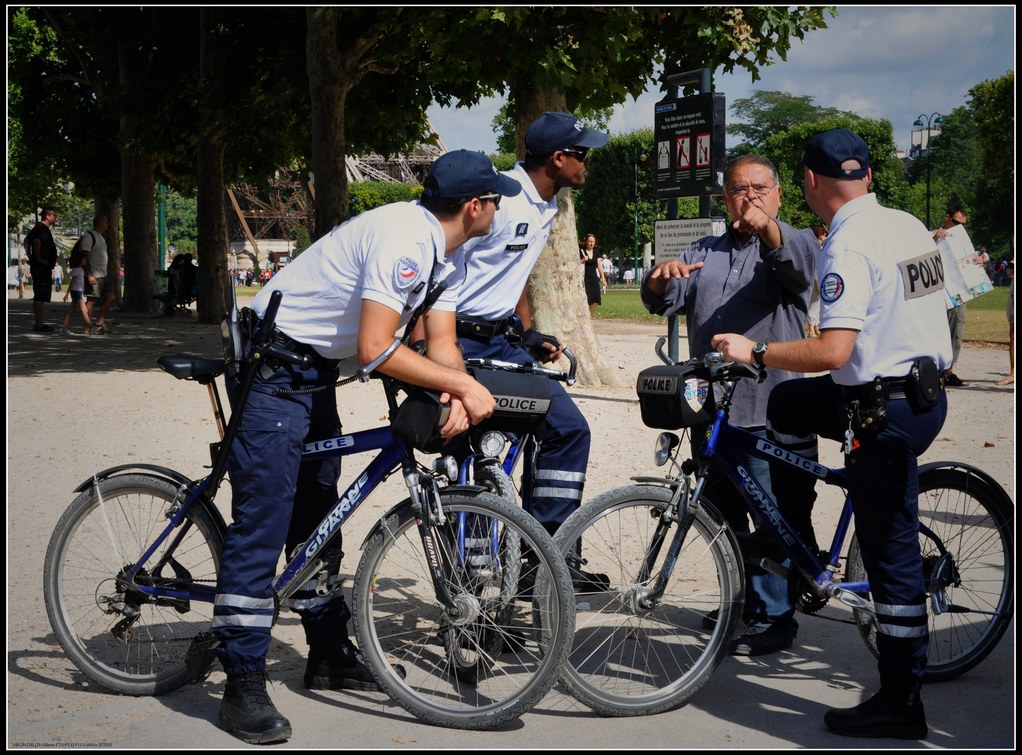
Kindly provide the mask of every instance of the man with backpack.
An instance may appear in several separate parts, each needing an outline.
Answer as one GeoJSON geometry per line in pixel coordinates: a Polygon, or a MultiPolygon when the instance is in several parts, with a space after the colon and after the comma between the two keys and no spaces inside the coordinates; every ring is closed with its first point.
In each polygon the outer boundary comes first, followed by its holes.
{"type": "Polygon", "coordinates": [[[88,314],[93,323],[90,334],[110,333],[110,327],[105,323],[106,316],[116,296],[112,286],[107,286],[108,253],[104,235],[108,227],[108,218],[104,215],[95,215],[93,229],[83,234],[78,243],[86,254],[85,261],[86,286],[85,291],[88,314]],[[101,302],[99,314],[95,315],[96,302],[101,302]]]}

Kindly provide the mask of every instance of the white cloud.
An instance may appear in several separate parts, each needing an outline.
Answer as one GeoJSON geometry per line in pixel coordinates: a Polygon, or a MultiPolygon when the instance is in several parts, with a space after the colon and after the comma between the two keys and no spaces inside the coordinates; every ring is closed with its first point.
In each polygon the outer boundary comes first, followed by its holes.
{"type": "MultiPolygon", "coordinates": [[[[907,149],[914,119],[920,114],[948,113],[967,104],[968,90],[982,81],[999,77],[1015,67],[1015,6],[950,6],[928,7],[889,6],[839,7],[837,18],[827,17],[828,29],[808,33],[804,41],[794,43],[786,61],[764,68],[755,85],[747,71],[715,76],[715,90],[726,94],[728,104],[759,90],[811,96],[818,105],[854,112],[865,117],[890,119],[898,146],[907,149]]],[[[432,108],[429,116],[449,148],[463,147],[492,152],[496,149],[490,122],[503,100],[495,98],[470,111],[432,108]]],[[[616,134],[653,126],[653,104],[662,96],[656,84],[642,96],[614,108],[609,130],[616,134]]]]}

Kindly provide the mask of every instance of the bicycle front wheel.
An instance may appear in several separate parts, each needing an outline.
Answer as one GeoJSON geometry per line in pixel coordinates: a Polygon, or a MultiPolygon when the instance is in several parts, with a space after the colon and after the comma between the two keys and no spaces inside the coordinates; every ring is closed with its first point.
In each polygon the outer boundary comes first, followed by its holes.
{"type": "Polygon", "coordinates": [[[557,532],[556,542],[566,556],[580,553],[586,571],[607,576],[610,589],[578,596],[575,640],[561,680],[572,695],[598,713],[613,716],[632,716],[658,713],[680,707],[706,683],[726,653],[728,641],[740,615],[744,598],[743,568],[734,535],[707,501],[700,504],[675,563],[668,567],[664,562],[679,527],[670,506],[673,490],[664,486],[634,485],[606,492],[574,512],[557,532]],[[654,595],[655,584],[666,569],[667,579],[662,595],[654,595]]]}
{"type": "MultiPolygon", "coordinates": [[[[1013,615],[1013,508],[1002,492],[992,488],[990,483],[962,469],[939,468],[921,473],[919,480],[919,523],[933,533],[941,545],[922,530],[919,536],[928,601],[929,644],[924,681],[939,681],[954,678],[976,666],[992,651],[1008,627],[1013,615]]],[[[877,655],[875,618],[871,612],[856,609],[855,619],[863,639],[873,654],[877,655]]],[[[853,538],[848,553],[847,579],[851,582],[867,581],[857,538],[853,538]]]]}
{"type": "Polygon", "coordinates": [[[130,695],[157,695],[179,688],[191,678],[203,678],[214,659],[208,644],[214,604],[181,598],[154,598],[138,590],[139,585],[158,585],[183,592],[199,581],[215,588],[224,543],[221,529],[204,507],[193,505],[179,527],[130,580],[127,573],[167,524],[166,513],[178,496],[179,488],[164,478],[143,474],[129,474],[103,480],[82,492],[60,518],[51,538],[44,562],[44,600],[52,629],[71,661],[94,682],[113,692],[130,695]]]}
{"type": "Polygon", "coordinates": [[[391,512],[368,539],[353,587],[355,625],[360,647],[377,682],[404,708],[425,723],[468,730],[492,728],[519,717],[537,703],[554,685],[569,650],[574,627],[574,605],[568,570],[549,535],[531,516],[491,494],[441,490],[444,520],[432,522],[425,548],[410,501],[391,512]],[[432,580],[426,548],[436,555],[453,607],[442,606],[432,580]],[[538,563],[536,580],[518,582],[522,549],[530,549],[538,563]]]}

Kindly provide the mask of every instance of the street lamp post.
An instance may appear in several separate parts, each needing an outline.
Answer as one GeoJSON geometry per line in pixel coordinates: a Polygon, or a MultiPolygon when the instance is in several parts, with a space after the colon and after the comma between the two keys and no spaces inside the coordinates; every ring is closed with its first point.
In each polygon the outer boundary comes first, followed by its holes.
{"type": "Polygon", "coordinates": [[[940,113],[934,112],[928,116],[924,114],[919,115],[913,125],[917,127],[925,127],[926,133],[926,224],[927,230],[932,230],[931,221],[930,205],[931,193],[931,173],[930,142],[931,130],[933,126],[942,124],[943,118],[940,113]]]}
{"type": "Polygon", "coordinates": [[[637,149],[633,151],[634,198],[633,203],[634,237],[634,245],[633,266],[635,283],[638,285],[639,281],[639,270],[638,257],[639,251],[638,228],[638,207],[640,195],[638,185],[638,169],[640,162],[644,162],[647,158],[646,153],[640,153],[637,149]]]}

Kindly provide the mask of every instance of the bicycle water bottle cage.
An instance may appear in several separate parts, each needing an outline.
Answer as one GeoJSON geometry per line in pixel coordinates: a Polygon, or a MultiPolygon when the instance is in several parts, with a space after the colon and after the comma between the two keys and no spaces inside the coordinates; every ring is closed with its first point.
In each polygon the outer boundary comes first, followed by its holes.
{"type": "Polygon", "coordinates": [[[690,360],[684,363],[649,367],[639,373],[636,385],[643,423],[650,428],[671,430],[709,423],[714,420],[715,408],[713,384],[710,380],[710,370],[702,361],[690,360]]]}

